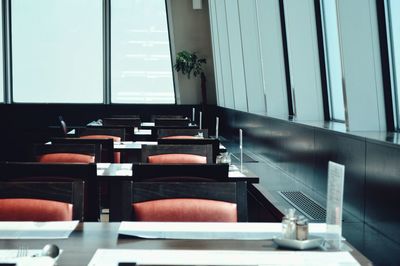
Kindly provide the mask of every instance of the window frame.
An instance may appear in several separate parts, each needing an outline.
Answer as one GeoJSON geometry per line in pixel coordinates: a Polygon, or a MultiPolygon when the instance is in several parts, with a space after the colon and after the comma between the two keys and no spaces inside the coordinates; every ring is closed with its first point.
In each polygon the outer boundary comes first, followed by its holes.
{"type": "Polygon", "coordinates": [[[103,85],[101,89],[102,93],[102,98],[100,102],[56,102],[52,101],[46,102],[15,102],[13,98],[12,52],[11,2],[12,0],[4,0],[1,5],[2,25],[1,29],[3,47],[2,51],[3,55],[3,61],[1,62],[4,66],[1,79],[2,78],[4,82],[4,92],[3,90],[4,100],[1,104],[15,104],[19,105],[30,104],[61,104],[72,105],[76,104],[95,105],[103,104],[108,105],[119,105],[140,104],[149,105],[153,104],[168,105],[175,105],[180,102],[179,85],[177,82],[177,75],[173,67],[175,55],[175,47],[173,35],[173,29],[171,19],[171,13],[170,8],[171,4],[170,0],[164,0],[166,21],[167,25],[169,46],[172,81],[173,86],[174,102],[168,103],[138,103],[113,103],[111,100],[112,87],[111,86],[111,0],[103,0],[101,5],[102,7],[102,39],[101,44],[103,48],[102,59],[103,64],[102,69],[102,75],[103,85]]]}
{"type": "Polygon", "coordinates": [[[108,31],[107,39],[106,48],[108,55],[108,61],[105,66],[107,70],[107,78],[108,76],[107,85],[105,91],[105,102],[112,105],[142,104],[145,105],[157,104],[164,105],[176,105],[180,99],[179,92],[179,88],[177,85],[177,74],[174,70],[174,58],[176,57],[175,50],[175,45],[173,35],[173,28],[171,23],[172,15],[169,8],[171,5],[170,0],[164,0],[165,10],[165,15],[167,26],[170,58],[172,82],[173,86],[174,102],[172,103],[149,102],[147,103],[142,102],[132,103],[120,102],[120,103],[112,101],[112,78],[111,73],[112,65],[111,67],[112,60],[111,41],[112,35],[111,22],[112,7],[111,0],[106,0],[107,3],[108,13],[104,15],[103,20],[107,21],[107,26],[106,30],[108,31]]]}
{"type": "MultiPolygon", "coordinates": [[[[400,131],[400,93],[398,93],[400,90],[397,86],[400,82],[400,78],[395,75],[397,68],[400,68],[400,66],[396,66],[393,58],[394,48],[393,35],[392,37],[393,28],[392,19],[390,9],[391,4],[390,0],[384,0],[384,21],[386,29],[386,36],[385,40],[387,47],[388,64],[390,79],[390,85],[391,99],[393,118],[393,125],[395,131],[400,131]]],[[[400,49],[398,51],[400,54],[400,49]]]]}

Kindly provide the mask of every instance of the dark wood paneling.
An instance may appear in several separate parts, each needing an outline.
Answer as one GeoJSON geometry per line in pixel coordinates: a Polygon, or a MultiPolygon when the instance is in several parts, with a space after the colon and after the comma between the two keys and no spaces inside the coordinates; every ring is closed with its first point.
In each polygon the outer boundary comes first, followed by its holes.
{"type": "MultiPolygon", "coordinates": [[[[355,135],[344,132],[331,131],[325,128],[305,125],[287,120],[278,119],[242,112],[220,107],[212,107],[208,117],[209,123],[214,126],[215,116],[220,116],[220,134],[236,147],[238,142],[238,128],[242,128],[244,132],[244,143],[245,149],[266,159],[257,164],[248,165],[252,170],[257,169],[260,176],[260,184],[264,190],[268,191],[271,195],[276,195],[276,190],[296,188],[293,182],[280,182],[278,178],[269,176],[271,171],[266,171],[265,162],[284,175],[296,179],[312,191],[310,195],[316,197],[320,203],[326,198],[328,161],[331,160],[345,165],[345,178],[344,205],[346,212],[344,216],[343,234],[355,246],[362,251],[378,265],[395,265],[400,261],[398,257],[400,245],[400,214],[399,210],[400,194],[400,146],[396,144],[388,144],[388,142],[396,142],[390,132],[383,138],[372,140],[364,134],[355,135]],[[364,230],[370,225],[373,229],[364,230]]],[[[277,206],[286,206],[281,197],[275,196],[273,204],[277,206]]],[[[251,219],[269,219],[264,215],[253,215],[258,210],[252,209],[251,219]]],[[[259,211],[265,211],[262,206],[258,205],[259,211]]],[[[252,207],[257,205],[251,200],[252,207]]],[[[383,134],[378,132],[377,137],[383,134]]]]}
{"type": "Polygon", "coordinates": [[[398,146],[377,144],[373,142],[367,142],[367,150],[366,157],[367,161],[366,168],[366,179],[365,216],[366,222],[398,243],[400,243],[400,210],[399,206],[400,202],[400,150],[398,146]]]}
{"type": "Polygon", "coordinates": [[[345,165],[344,208],[361,220],[363,220],[364,212],[364,195],[365,173],[365,140],[349,136],[320,129],[315,129],[315,156],[316,160],[315,169],[315,176],[314,180],[311,184],[313,189],[323,196],[326,196],[327,182],[328,162],[331,161],[345,165]]]}
{"type": "Polygon", "coordinates": [[[287,123],[280,126],[279,130],[281,133],[281,146],[282,152],[280,165],[282,169],[288,172],[292,176],[307,186],[312,187],[314,172],[314,132],[312,128],[291,123],[287,123]]]}

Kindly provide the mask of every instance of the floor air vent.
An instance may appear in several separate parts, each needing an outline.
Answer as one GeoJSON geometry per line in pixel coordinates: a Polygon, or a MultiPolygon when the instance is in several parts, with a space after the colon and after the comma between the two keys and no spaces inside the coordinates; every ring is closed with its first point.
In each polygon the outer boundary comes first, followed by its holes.
{"type": "Polygon", "coordinates": [[[324,222],[326,219],[326,210],[313,200],[306,195],[300,191],[279,191],[278,193],[293,206],[304,215],[309,219],[315,221],[319,221],[324,222]]]}
{"type": "MultiPolygon", "coordinates": [[[[254,159],[245,153],[243,153],[243,162],[246,163],[254,163],[258,162],[258,161],[254,159]]],[[[236,160],[240,162],[240,153],[232,153],[232,155],[236,160]]]]}

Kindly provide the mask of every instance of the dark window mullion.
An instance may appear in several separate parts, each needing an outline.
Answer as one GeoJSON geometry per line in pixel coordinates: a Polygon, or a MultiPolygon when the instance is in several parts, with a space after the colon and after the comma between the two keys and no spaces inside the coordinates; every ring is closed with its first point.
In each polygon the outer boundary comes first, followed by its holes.
{"type": "MultiPolygon", "coordinates": [[[[376,0],[377,13],[380,48],[381,61],[382,73],[383,87],[385,107],[386,117],[386,123],[388,131],[394,131],[395,129],[394,111],[393,105],[396,95],[392,93],[391,75],[389,55],[389,49],[388,44],[390,40],[387,30],[386,23],[389,23],[388,18],[386,18],[385,9],[385,1],[387,5],[387,1],[376,0]]],[[[397,128],[399,125],[397,122],[397,128]]]]}
{"type": "Polygon", "coordinates": [[[324,117],[325,121],[331,120],[330,107],[333,104],[329,102],[328,88],[327,81],[328,83],[327,74],[327,68],[325,55],[324,50],[324,42],[322,25],[323,25],[322,21],[322,17],[321,0],[314,0],[315,14],[316,23],[317,37],[319,57],[320,68],[321,82],[323,102],[324,113],[324,117]]]}
{"type": "Polygon", "coordinates": [[[103,78],[104,82],[103,87],[104,94],[103,99],[104,104],[111,104],[111,0],[103,0],[103,78]]]}
{"type": "Polygon", "coordinates": [[[293,99],[291,83],[290,74],[289,58],[288,53],[288,47],[287,38],[286,25],[285,18],[284,5],[283,0],[279,0],[279,5],[280,17],[281,27],[282,43],[283,47],[284,63],[285,67],[286,81],[287,89],[288,107],[288,111],[290,116],[291,116],[295,115],[294,110],[294,103],[293,99]]]}
{"type": "Polygon", "coordinates": [[[4,92],[4,103],[13,103],[12,82],[12,49],[11,26],[11,0],[2,0],[3,24],[2,30],[3,38],[3,70],[4,92]]]}

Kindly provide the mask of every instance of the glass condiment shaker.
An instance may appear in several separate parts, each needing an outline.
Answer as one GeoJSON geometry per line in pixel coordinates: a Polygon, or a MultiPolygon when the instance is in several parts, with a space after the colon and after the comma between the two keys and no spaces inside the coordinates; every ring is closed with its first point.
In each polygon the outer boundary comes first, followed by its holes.
{"type": "Polygon", "coordinates": [[[309,230],[308,225],[308,221],[304,216],[300,216],[296,223],[296,239],[299,240],[307,240],[308,238],[308,234],[309,230]]]}
{"type": "Polygon", "coordinates": [[[285,239],[296,239],[296,226],[297,218],[294,213],[295,213],[295,209],[289,209],[286,215],[283,217],[282,222],[282,237],[285,239]]]}
{"type": "Polygon", "coordinates": [[[226,153],[221,153],[222,157],[221,159],[221,163],[226,163],[230,165],[231,163],[231,156],[229,152],[224,152],[226,153]]]}

